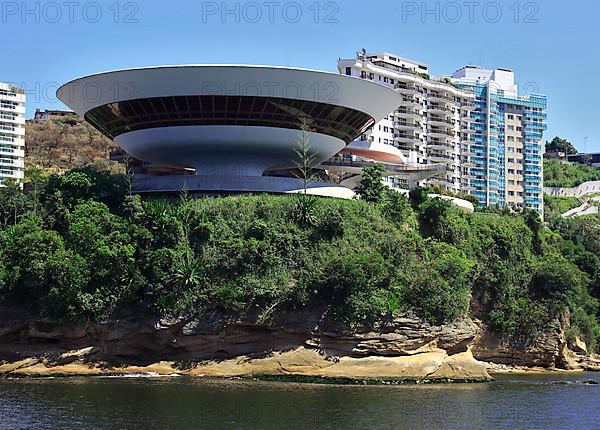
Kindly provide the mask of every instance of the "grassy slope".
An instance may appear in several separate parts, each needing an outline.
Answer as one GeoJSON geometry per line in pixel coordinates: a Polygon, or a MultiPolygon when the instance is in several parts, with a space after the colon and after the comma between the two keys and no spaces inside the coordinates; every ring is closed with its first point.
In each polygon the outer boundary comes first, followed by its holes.
{"type": "Polygon", "coordinates": [[[589,166],[576,163],[571,163],[561,162],[557,160],[544,160],[544,178],[545,186],[550,187],[574,187],[588,181],[595,181],[600,180],[600,169],[589,166]]]}
{"type": "Polygon", "coordinates": [[[579,207],[581,204],[577,198],[571,197],[555,197],[548,195],[544,195],[545,214],[546,218],[550,218],[555,216],[559,216],[568,211],[575,208],[579,207]]]}

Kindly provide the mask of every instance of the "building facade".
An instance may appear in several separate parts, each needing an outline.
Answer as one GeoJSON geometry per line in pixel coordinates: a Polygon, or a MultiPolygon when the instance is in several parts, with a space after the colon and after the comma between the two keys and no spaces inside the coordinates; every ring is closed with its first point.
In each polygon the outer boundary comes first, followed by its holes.
{"type": "Polygon", "coordinates": [[[358,77],[395,89],[402,94],[402,104],[393,112],[362,135],[359,139],[390,144],[399,148],[413,164],[442,164],[446,166],[445,174],[422,181],[422,185],[438,184],[450,191],[474,195],[483,206],[531,208],[543,215],[543,132],[546,128],[546,97],[541,95],[519,96],[513,71],[504,69],[486,70],[473,66],[466,66],[458,70],[450,77],[436,77],[429,75],[429,65],[384,52],[369,55],[364,50],[357,53],[356,59],[338,59],[338,69],[341,74],[358,77]]]}
{"type": "Polygon", "coordinates": [[[7,178],[21,181],[24,177],[25,139],[25,104],[26,98],[23,90],[4,83],[0,83],[0,187],[2,183],[7,178]]]}
{"type": "Polygon", "coordinates": [[[600,168],[600,152],[594,153],[581,153],[575,154],[565,155],[566,161],[582,164],[587,164],[593,167],[600,168]]]}
{"type": "Polygon", "coordinates": [[[60,110],[55,109],[49,110],[47,109],[43,111],[37,107],[34,117],[34,121],[43,121],[56,120],[61,119],[67,117],[73,117],[78,115],[72,111],[60,110]]]}
{"type": "Polygon", "coordinates": [[[468,189],[483,205],[490,206],[534,209],[543,215],[543,132],[547,129],[546,96],[533,94],[520,97],[513,71],[505,69],[486,70],[475,66],[465,66],[454,73],[452,79],[456,85],[473,91],[475,95],[475,109],[471,114],[473,121],[470,132],[469,152],[471,156],[471,164],[463,166],[463,171],[468,179],[468,189]]]}
{"type": "MultiPolygon", "coordinates": [[[[368,130],[359,140],[392,145],[400,149],[410,163],[417,165],[430,164],[440,164],[445,166],[445,171],[435,177],[427,179],[427,183],[440,185],[452,192],[464,191],[463,184],[466,180],[461,166],[469,159],[469,155],[463,151],[464,130],[469,130],[471,121],[470,111],[473,110],[475,97],[472,91],[456,87],[449,78],[438,78],[429,75],[429,67],[425,64],[384,52],[368,55],[364,50],[351,59],[339,59],[337,68],[341,74],[365,79],[394,89],[402,95],[401,103],[398,108],[368,130]]],[[[402,187],[408,184],[394,184],[402,187]]],[[[396,179],[389,178],[393,183],[396,179]]]]}
{"type": "MultiPolygon", "coordinates": [[[[309,143],[311,168],[324,170],[340,168],[352,174],[357,165],[322,165],[344,151],[367,151],[382,157],[391,157],[402,163],[402,157],[379,153],[376,148],[347,148],[355,139],[394,109],[401,97],[396,91],[372,83],[332,73],[298,68],[250,65],[182,65],[121,70],[88,76],[69,82],[58,89],[57,96],[94,127],[111,139],[131,157],[137,160],[135,167],[140,169],[134,177],[133,190],[140,193],[179,192],[183,189],[200,193],[232,193],[253,192],[286,193],[301,190],[304,184],[297,175],[299,140],[302,134],[309,143]],[[136,82],[136,94],[120,95],[109,89],[115,86],[123,87],[136,82]],[[101,97],[92,100],[83,92],[89,84],[99,88],[101,97]],[[331,95],[332,87],[338,94],[331,95]]],[[[353,197],[353,190],[338,183],[313,181],[310,185],[315,194],[353,197]]],[[[407,172],[396,166],[393,173],[404,176],[407,172]]]]}

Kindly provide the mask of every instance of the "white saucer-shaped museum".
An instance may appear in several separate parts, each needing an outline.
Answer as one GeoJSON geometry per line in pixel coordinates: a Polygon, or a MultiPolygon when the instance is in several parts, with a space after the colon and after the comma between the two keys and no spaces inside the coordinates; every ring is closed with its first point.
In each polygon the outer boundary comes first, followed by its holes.
{"type": "Polygon", "coordinates": [[[310,127],[309,142],[317,164],[325,161],[339,152],[371,126],[394,110],[400,104],[401,96],[393,90],[371,82],[337,74],[296,68],[240,65],[183,65],[132,69],[96,74],[71,81],[58,89],[56,96],[133,157],[151,163],[194,169],[197,176],[211,177],[208,182],[221,181],[225,183],[233,179],[262,177],[265,172],[290,168],[294,165],[301,125],[304,121],[310,127]]]}

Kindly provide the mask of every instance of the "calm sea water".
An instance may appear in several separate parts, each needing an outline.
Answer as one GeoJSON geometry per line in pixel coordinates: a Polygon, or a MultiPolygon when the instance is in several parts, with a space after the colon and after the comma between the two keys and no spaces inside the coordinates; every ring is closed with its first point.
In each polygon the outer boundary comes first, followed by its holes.
{"type": "Polygon", "coordinates": [[[227,429],[437,429],[600,429],[600,385],[589,385],[576,381],[591,380],[600,381],[600,374],[552,375],[535,376],[503,376],[488,384],[421,385],[397,386],[339,386],[249,381],[222,381],[183,377],[163,378],[103,378],[24,380],[0,380],[0,428],[5,429],[227,429]]]}

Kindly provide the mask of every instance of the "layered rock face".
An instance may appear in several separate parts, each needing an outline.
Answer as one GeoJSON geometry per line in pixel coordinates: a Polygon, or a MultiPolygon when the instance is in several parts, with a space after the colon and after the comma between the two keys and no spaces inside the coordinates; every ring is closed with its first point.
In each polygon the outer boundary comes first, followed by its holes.
{"type": "Polygon", "coordinates": [[[600,358],[594,355],[588,355],[587,347],[583,341],[577,336],[573,342],[569,343],[566,338],[564,329],[569,326],[570,317],[565,315],[560,319],[553,320],[535,340],[527,339],[523,340],[502,338],[483,327],[480,333],[474,340],[471,346],[474,357],[478,360],[496,364],[526,368],[537,368],[563,370],[577,370],[600,371],[600,358]]]}
{"type": "Polygon", "coordinates": [[[479,326],[468,318],[446,326],[432,326],[412,317],[398,318],[368,329],[354,330],[322,317],[319,312],[298,312],[276,315],[270,323],[258,323],[255,318],[232,321],[219,314],[211,314],[179,321],[124,320],[100,324],[77,325],[40,321],[21,315],[4,313],[0,326],[0,372],[16,375],[80,373],[91,374],[136,371],[155,371],[159,373],[181,373],[220,376],[285,375],[355,378],[388,378],[414,380],[463,380],[484,381],[489,379],[484,363],[475,361],[468,346],[478,334],[479,326]]]}
{"type": "Polygon", "coordinates": [[[290,312],[274,315],[269,322],[261,322],[257,316],[248,316],[243,319],[230,319],[219,313],[207,314],[183,320],[155,320],[134,318],[82,325],[44,321],[14,310],[0,308],[0,374],[18,375],[95,374],[145,372],[222,376],[251,376],[266,375],[369,379],[485,381],[491,379],[486,370],[492,362],[501,365],[561,369],[600,370],[600,364],[580,351],[578,355],[568,348],[561,323],[557,320],[533,343],[515,343],[496,337],[480,323],[468,318],[444,326],[434,326],[412,316],[404,316],[367,328],[351,328],[324,317],[321,312],[290,312]]]}

